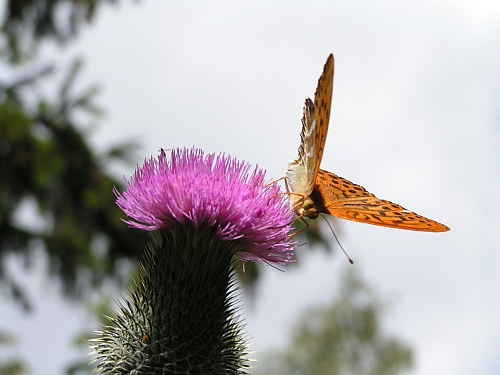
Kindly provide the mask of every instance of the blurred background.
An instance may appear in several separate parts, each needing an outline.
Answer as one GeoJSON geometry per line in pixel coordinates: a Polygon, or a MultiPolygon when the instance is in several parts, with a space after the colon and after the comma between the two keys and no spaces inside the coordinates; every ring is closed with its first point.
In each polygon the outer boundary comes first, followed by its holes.
{"type": "MultiPolygon", "coordinates": [[[[375,366],[357,363],[357,371],[342,373],[454,375],[500,373],[500,214],[500,2],[483,0],[381,1],[240,2],[224,1],[81,1],[3,0],[0,69],[0,362],[1,374],[89,374],[86,339],[96,328],[102,311],[109,313],[135,269],[147,237],[125,228],[110,189],[161,148],[198,147],[207,152],[223,152],[267,170],[268,180],[281,178],[298,151],[303,99],[312,96],[329,52],[335,54],[335,76],[331,120],[322,167],[361,185],[373,193],[451,227],[450,233],[418,233],[331,219],[342,244],[355,263],[351,266],[338,250],[333,235],[320,219],[311,230],[308,243],[297,250],[298,263],[281,271],[264,265],[250,272],[255,282],[245,290],[245,316],[256,373],[280,373],[265,367],[275,365],[282,370],[294,355],[317,344],[323,357],[348,362],[319,339],[341,308],[352,305],[346,316],[371,311],[370,318],[360,318],[373,332],[365,342],[361,332],[349,332],[375,366]]],[[[336,374],[331,363],[322,370],[305,370],[299,373],[336,374]]]]}

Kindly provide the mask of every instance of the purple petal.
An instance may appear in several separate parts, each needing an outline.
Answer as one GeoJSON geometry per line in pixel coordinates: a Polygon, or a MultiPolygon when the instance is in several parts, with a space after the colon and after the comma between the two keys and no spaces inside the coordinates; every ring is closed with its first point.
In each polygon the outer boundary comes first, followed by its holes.
{"type": "Polygon", "coordinates": [[[243,260],[262,260],[275,263],[284,264],[291,261],[296,243],[291,241],[288,236],[293,218],[286,195],[282,194],[277,184],[265,185],[265,172],[256,167],[252,171],[250,165],[225,155],[205,154],[201,149],[172,149],[170,160],[163,150],[158,157],[145,160],[144,165],[136,170],[130,181],[125,181],[128,189],[122,194],[115,189],[117,204],[131,219],[125,221],[129,226],[146,230],[156,230],[162,228],[172,228],[179,224],[193,225],[197,228],[208,225],[216,228],[217,235],[221,240],[238,241],[242,250],[237,255],[243,260]]]}

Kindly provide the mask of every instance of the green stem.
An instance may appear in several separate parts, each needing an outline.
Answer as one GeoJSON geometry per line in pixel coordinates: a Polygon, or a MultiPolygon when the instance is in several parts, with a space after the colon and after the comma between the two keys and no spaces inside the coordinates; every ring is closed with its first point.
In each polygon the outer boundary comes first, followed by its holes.
{"type": "Polygon", "coordinates": [[[98,369],[105,374],[243,374],[247,367],[246,348],[237,314],[236,297],[231,263],[237,248],[236,241],[221,241],[217,239],[213,230],[179,227],[174,230],[163,230],[153,237],[153,242],[146,253],[144,264],[140,266],[135,290],[130,292],[130,299],[125,306],[121,305],[119,316],[111,320],[113,324],[92,343],[97,353],[99,362],[98,369]]]}

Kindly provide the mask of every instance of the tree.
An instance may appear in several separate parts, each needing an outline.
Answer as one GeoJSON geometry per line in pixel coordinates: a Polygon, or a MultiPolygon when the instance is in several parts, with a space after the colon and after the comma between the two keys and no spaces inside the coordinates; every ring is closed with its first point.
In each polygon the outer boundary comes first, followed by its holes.
{"type": "MultiPolygon", "coordinates": [[[[0,375],[23,375],[29,373],[26,365],[21,359],[15,358],[14,359],[4,360],[0,360],[0,375]]],[[[15,346],[16,342],[15,338],[10,334],[4,331],[0,331],[0,346],[6,347],[11,346],[9,347],[15,346]]]]}
{"type": "Polygon", "coordinates": [[[76,36],[83,25],[92,21],[101,3],[116,3],[118,0],[81,0],[77,1],[69,0],[6,0],[4,17],[2,22],[3,46],[4,58],[15,64],[35,57],[37,48],[41,40],[55,40],[62,45],[76,36]]]}
{"type": "Polygon", "coordinates": [[[106,163],[115,158],[123,159],[132,148],[131,144],[114,147],[104,155],[98,156],[93,152],[81,131],[82,126],[77,123],[78,111],[93,115],[99,113],[92,100],[97,90],[92,88],[80,95],[72,95],[71,88],[81,64],[77,61],[71,68],[61,87],[58,100],[53,102],[43,97],[39,98],[36,106],[31,107],[22,92],[28,88],[32,90],[36,81],[49,73],[48,68],[35,76],[22,79],[8,86],[0,86],[0,203],[0,282],[10,295],[23,302],[25,309],[30,305],[14,279],[4,268],[4,259],[9,253],[23,254],[27,260],[31,250],[42,244],[50,260],[50,274],[62,279],[66,295],[78,296],[107,277],[115,274],[114,266],[119,258],[136,259],[141,255],[147,236],[128,230],[120,221],[121,213],[114,203],[112,188],[121,184],[106,173],[106,163]],[[37,229],[16,224],[15,217],[23,204],[35,205],[43,225],[37,229]]]}
{"type": "Polygon", "coordinates": [[[399,374],[412,368],[412,353],[409,347],[394,337],[384,335],[381,329],[381,315],[384,309],[384,305],[362,279],[354,271],[344,272],[338,295],[328,306],[317,307],[309,309],[302,314],[293,332],[290,343],[285,350],[272,352],[266,355],[259,367],[258,375],[272,374],[303,375],[347,375],[351,374],[388,375],[399,374]]]}

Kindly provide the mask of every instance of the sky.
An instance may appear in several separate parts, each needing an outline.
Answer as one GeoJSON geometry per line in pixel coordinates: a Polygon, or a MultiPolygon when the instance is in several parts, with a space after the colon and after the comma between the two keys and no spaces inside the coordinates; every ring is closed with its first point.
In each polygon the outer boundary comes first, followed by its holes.
{"type": "MultiPolygon", "coordinates": [[[[90,135],[91,142],[99,151],[119,142],[133,139],[141,143],[137,163],[165,148],[197,146],[207,152],[222,152],[266,169],[269,180],[281,178],[298,151],[303,100],[312,95],[329,52],[335,55],[334,89],[329,132],[321,167],[361,185],[376,195],[450,226],[451,232],[435,234],[397,230],[344,221],[339,222],[341,242],[355,263],[350,267],[344,256],[317,251],[302,257],[300,266],[281,272],[267,266],[254,301],[247,301],[245,316],[257,360],[270,348],[284,347],[292,326],[304,308],[332,300],[342,269],[355,267],[380,295],[394,300],[383,321],[384,330],[412,345],[415,355],[414,375],[500,374],[500,213],[500,165],[500,3],[496,1],[313,1],[307,2],[260,1],[164,2],[145,0],[102,7],[93,25],[84,29],[77,42],[64,50],[54,49],[44,53],[62,66],[78,55],[86,61],[78,84],[84,87],[97,82],[103,89],[97,100],[107,113],[90,135]]],[[[59,374],[75,355],[66,348],[71,337],[90,323],[82,311],[59,299],[57,285],[43,278],[44,260],[37,260],[38,273],[26,274],[26,283],[37,302],[35,315],[24,317],[14,307],[0,307],[0,320],[12,326],[20,341],[16,352],[41,365],[32,369],[32,375],[59,374]]],[[[130,175],[133,167],[126,166],[112,173],[130,175]]],[[[25,272],[13,263],[13,272],[25,272]]]]}

